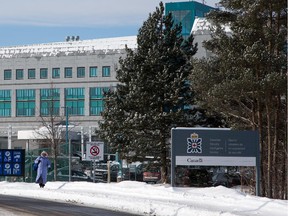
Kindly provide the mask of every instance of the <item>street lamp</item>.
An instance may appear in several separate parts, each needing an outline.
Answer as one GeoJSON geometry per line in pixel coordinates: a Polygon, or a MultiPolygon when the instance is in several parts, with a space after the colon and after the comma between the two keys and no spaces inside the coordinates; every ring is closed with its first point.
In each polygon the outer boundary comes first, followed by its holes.
{"type": "Polygon", "coordinates": [[[66,106],[65,108],[66,122],[65,121],[66,125],[66,134],[65,135],[66,143],[67,145],[69,141],[68,126],[69,124],[68,119],[69,115],[68,110],[69,107],[66,106]]]}
{"type": "Polygon", "coordinates": [[[66,146],[68,143],[68,155],[69,161],[68,161],[69,177],[69,182],[71,182],[71,140],[69,138],[68,127],[69,123],[68,119],[69,121],[69,108],[71,107],[66,106],[62,108],[65,108],[66,121],[65,122],[66,127],[65,136],[65,140],[66,146]]]}

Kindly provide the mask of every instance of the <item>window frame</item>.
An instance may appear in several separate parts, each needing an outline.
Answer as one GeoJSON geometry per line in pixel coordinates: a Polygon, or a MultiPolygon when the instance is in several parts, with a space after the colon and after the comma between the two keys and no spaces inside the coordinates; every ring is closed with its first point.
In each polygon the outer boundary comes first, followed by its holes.
{"type": "Polygon", "coordinates": [[[4,75],[3,79],[6,80],[12,80],[12,70],[10,69],[5,69],[4,71],[4,75]],[[10,76],[7,76],[8,75],[10,76]]]}
{"type": "Polygon", "coordinates": [[[45,89],[40,89],[40,116],[47,116],[54,115],[59,116],[60,110],[60,89],[58,88],[43,88],[45,89]]]}
{"type": "Polygon", "coordinates": [[[111,67],[109,66],[102,66],[102,77],[110,77],[111,75],[111,67]]]}
{"type": "Polygon", "coordinates": [[[85,78],[85,67],[77,67],[77,78],[85,78]]]}
{"type": "Polygon", "coordinates": [[[64,70],[64,77],[67,78],[72,78],[73,76],[73,68],[71,67],[65,67],[64,70]]]}
{"type": "Polygon", "coordinates": [[[52,78],[55,79],[59,79],[60,77],[60,68],[58,67],[56,68],[52,68],[52,78]]]}
{"type": "Polygon", "coordinates": [[[35,89],[17,89],[16,92],[16,116],[19,117],[33,117],[35,116],[36,102],[36,93],[35,89]]]}
{"type": "Polygon", "coordinates": [[[23,80],[24,78],[24,69],[16,69],[15,73],[16,71],[16,80],[23,80]]]}
{"type": "Polygon", "coordinates": [[[73,87],[71,88],[66,88],[64,89],[65,95],[65,107],[69,107],[69,115],[74,116],[84,116],[85,114],[85,88],[79,87],[81,88],[73,87]]]}
{"type": "Polygon", "coordinates": [[[98,67],[96,66],[90,66],[89,69],[89,77],[97,77],[98,75],[97,76],[98,72],[98,67]],[[93,70],[91,69],[95,69],[95,71],[93,70]]]}
{"type": "Polygon", "coordinates": [[[40,79],[47,79],[48,77],[48,68],[40,68],[40,79]]]}
{"type": "Polygon", "coordinates": [[[36,70],[33,68],[29,69],[28,70],[28,79],[36,79],[36,70]]]}
{"type": "Polygon", "coordinates": [[[104,98],[104,92],[108,91],[111,88],[109,87],[90,87],[89,90],[89,96],[90,94],[89,103],[89,115],[92,116],[100,116],[102,111],[104,110],[104,103],[105,105],[104,98]]]}
{"type": "Polygon", "coordinates": [[[5,90],[0,90],[0,102],[1,100],[0,107],[0,117],[11,117],[11,90],[3,89],[5,90]]]}

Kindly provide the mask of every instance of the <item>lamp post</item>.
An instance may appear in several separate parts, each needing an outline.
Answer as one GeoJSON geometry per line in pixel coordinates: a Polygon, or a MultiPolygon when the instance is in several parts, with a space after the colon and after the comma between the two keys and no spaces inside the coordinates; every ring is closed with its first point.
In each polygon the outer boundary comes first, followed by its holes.
{"type": "Polygon", "coordinates": [[[68,112],[68,108],[66,105],[65,109],[66,119],[66,123],[65,121],[66,125],[66,134],[65,135],[66,143],[67,145],[69,141],[68,126],[69,124],[68,119],[69,115],[68,117],[69,113],[68,112]]]}
{"type": "Polygon", "coordinates": [[[66,146],[68,143],[68,161],[69,177],[69,182],[71,182],[71,140],[69,140],[68,126],[69,124],[69,108],[68,106],[66,106],[62,108],[65,108],[66,119],[65,123],[66,127],[65,136],[65,140],[66,146]]]}

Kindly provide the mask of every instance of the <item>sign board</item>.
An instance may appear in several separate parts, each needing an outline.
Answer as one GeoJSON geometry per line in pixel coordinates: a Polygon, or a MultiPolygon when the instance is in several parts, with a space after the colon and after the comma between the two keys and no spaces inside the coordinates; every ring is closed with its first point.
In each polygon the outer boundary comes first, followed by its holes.
{"type": "Polygon", "coordinates": [[[25,162],[25,150],[5,149],[0,149],[0,176],[24,176],[25,162]]]}
{"type": "Polygon", "coordinates": [[[176,165],[197,166],[259,166],[260,161],[259,150],[258,131],[234,131],[229,129],[217,128],[171,128],[171,135],[172,144],[171,151],[171,168],[172,186],[174,179],[174,170],[176,165]]]}
{"type": "Polygon", "coordinates": [[[256,166],[256,157],[258,154],[258,133],[255,131],[237,131],[216,129],[212,130],[213,129],[183,128],[172,129],[172,155],[175,156],[175,165],[181,165],[214,166],[256,166]]]}
{"type": "Polygon", "coordinates": [[[95,160],[99,161],[104,160],[104,142],[87,142],[86,145],[86,160],[95,160]]]}

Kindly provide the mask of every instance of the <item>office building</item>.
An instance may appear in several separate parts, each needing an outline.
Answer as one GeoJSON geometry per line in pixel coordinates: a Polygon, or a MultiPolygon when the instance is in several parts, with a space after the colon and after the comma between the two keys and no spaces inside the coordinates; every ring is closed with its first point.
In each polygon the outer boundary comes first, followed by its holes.
{"type": "Polygon", "coordinates": [[[132,49],[136,49],[136,36],[112,38],[89,40],[81,40],[77,37],[68,37],[64,42],[8,47],[4,47],[0,48],[0,148],[25,148],[25,142],[17,139],[18,130],[31,130],[36,129],[42,126],[42,116],[58,115],[62,116],[69,115],[69,122],[77,126],[79,130],[91,137],[95,128],[101,118],[100,113],[103,109],[103,90],[113,88],[117,85],[116,72],[118,65],[119,57],[126,57],[125,45],[132,49]],[[50,108],[53,102],[53,109],[50,108]]]}
{"type": "MultiPolygon", "coordinates": [[[[7,47],[0,47],[0,148],[27,148],[27,140],[18,139],[18,131],[39,129],[43,124],[43,117],[47,117],[51,115],[56,115],[63,116],[63,120],[69,115],[69,125],[75,125],[75,130],[89,138],[90,141],[93,140],[93,133],[98,126],[98,123],[101,119],[100,113],[103,109],[103,92],[108,89],[113,89],[117,85],[116,74],[119,58],[126,56],[125,45],[132,49],[136,49],[137,45],[136,36],[88,40],[82,40],[77,36],[69,36],[63,42],[7,47]]],[[[169,3],[165,4],[166,13],[171,12],[177,24],[181,21],[183,28],[183,37],[190,35],[195,18],[205,16],[205,13],[214,8],[193,1],[185,2],[169,3]]]]}

